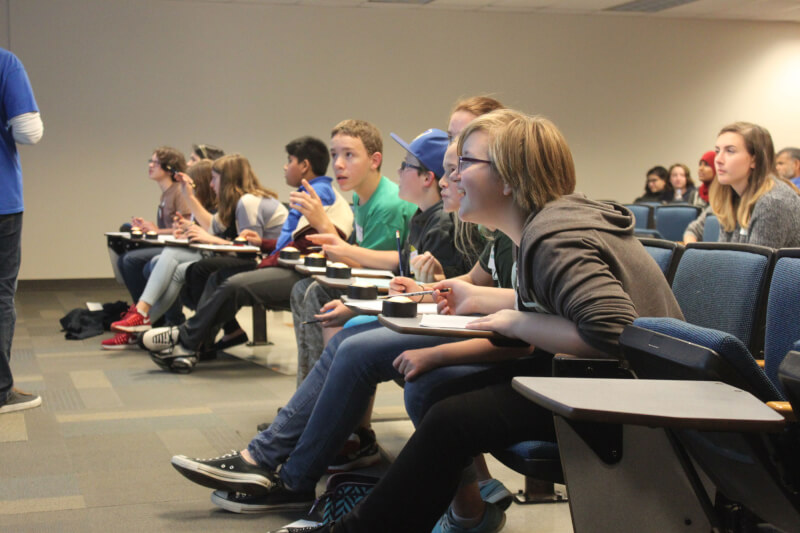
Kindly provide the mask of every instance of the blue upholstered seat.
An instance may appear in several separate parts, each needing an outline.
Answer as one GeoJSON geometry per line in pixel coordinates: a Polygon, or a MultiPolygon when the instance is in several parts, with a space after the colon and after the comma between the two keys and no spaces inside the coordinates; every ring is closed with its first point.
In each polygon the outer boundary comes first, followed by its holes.
{"type": "Polygon", "coordinates": [[[793,344],[800,339],[800,249],[783,249],[778,252],[776,263],[774,267],[770,284],[766,315],[765,343],[764,348],[765,370],[766,374],[772,382],[779,386],[778,375],[778,368],[787,352],[792,349],[793,344]]]}
{"type": "Polygon", "coordinates": [[[645,204],[625,204],[625,207],[629,209],[634,215],[635,227],[637,229],[652,229],[653,211],[653,207],[645,204]]]}
{"type": "Polygon", "coordinates": [[[764,247],[723,243],[692,243],[687,246],[680,259],[672,283],[672,289],[687,322],[700,326],[719,330],[732,334],[743,342],[754,355],[761,352],[760,322],[763,318],[769,270],[771,265],[772,250],[764,247]]]}
{"type": "Polygon", "coordinates": [[[698,207],[689,205],[665,205],[656,207],[654,214],[655,220],[655,229],[666,239],[674,241],[682,241],[686,228],[699,214],[700,209],[698,207]]]}

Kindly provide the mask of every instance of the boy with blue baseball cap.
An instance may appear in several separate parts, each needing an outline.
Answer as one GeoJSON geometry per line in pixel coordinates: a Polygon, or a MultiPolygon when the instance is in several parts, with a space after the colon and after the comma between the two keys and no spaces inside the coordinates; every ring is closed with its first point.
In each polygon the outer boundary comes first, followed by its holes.
{"type": "MultiPolygon", "coordinates": [[[[172,464],[182,474],[193,482],[215,489],[211,502],[229,511],[244,513],[266,512],[283,509],[296,509],[310,507],[314,501],[316,484],[327,471],[344,471],[378,462],[380,458],[374,432],[366,426],[357,429],[358,450],[339,451],[344,443],[328,434],[343,429],[334,424],[307,425],[326,379],[326,370],[320,369],[309,374],[288,404],[303,405],[302,409],[287,408],[280,411],[270,426],[256,436],[245,450],[220,457],[208,459],[196,459],[181,455],[173,457],[172,464]]],[[[409,223],[406,252],[413,248],[420,253],[431,252],[441,263],[445,271],[457,275],[467,272],[454,244],[454,225],[452,215],[444,212],[437,181],[444,173],[443,160],[448,144],[447,133],[433,129],[424,132],[408,144],[392,133],[393,138],[405,148],[407,153],[399,169],[399,197],[414,203],[419,207],[409,223]]],[[[363,266],[386,269],[398,267],[398,251],[372,250],[350,245],[339,239],[323,243],[325,250],[332,260],[349,259],[363,266]]],[[[335,325],[352,315],[337,299],[322,308],[341,311],[315,315],[320,319],[336,315],[329,325],[335,325]]],[[[310,319],[312,316],[295,316],[295,320],[310,319]]]]}

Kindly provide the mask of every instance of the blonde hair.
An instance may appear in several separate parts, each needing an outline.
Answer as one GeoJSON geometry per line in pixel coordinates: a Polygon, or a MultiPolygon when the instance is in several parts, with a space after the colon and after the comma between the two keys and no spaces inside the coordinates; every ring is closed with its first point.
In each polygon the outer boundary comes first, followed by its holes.
{"type": "Polygon", "coordinates": [[[213,163],[212,170],[220,175],[218,203],[218,210],[217,214],[221,223],[226,227],[232,227],[235,223],[235,212],[238,201],[245,194],[251,194],[262,197],[271,198],[277,198],[277,194],[261,185],[254,173],[247,158],[238,154],[224,155],[213,163]]]}
{"type": "Polygon", "coordinates": [[[709,191],[711,207],[718,218],[723,231],[730,232],[734,230],[737,223],[743,228],[748,229],[751,215],[756,203],[761,197],[772,189],[776,180],[780,180],[789,185],[800,194],[796,187],[789,181],[777,175],[775,171],[775,156],[773,142],[769,131],[758,125],[745,122],[736,122],[721,129],[718,136],[724,133],[736,133],[743,138],[746,150],[754,159],[755,166],[750,172],[746,189],[740,197],[730,185],[720,184],[718,178],[713,181],[709,191]]]}
{"type": "MultiPolygon", "coordinates": [[[[335,126],[331,133],[331,139],[337,135],[344,135],[360,139],[370,157],[377,152],[383,153],[382,137],[379,130],[372,124],[364,120],[352,119],[348,119],[342,121],[335,126]]],[[[376,169],[380,171],[381,165],[376,169]]]]}
{"type": "MultiPolygon", "coordinates": [[[[483,246],[492,239],[491,233],[478,225],[461,220],[456,212],[454,218],[454,240],[456,248],[459,252],[466,256],[470,263],[475,263],[478,259],[483,246]]],[[[464,111],[472,114],[477,117],[505,107],[500,101],[489,96],[481,95],[461,99],[457,101],[450,114],[452,116],[455,112],[464,111]]],[[[456,138],[450,142],[458,142],[456,138]]]]}
{"type": "Polygon", "coordinates": [[[458,154],[462,153],[464,140],[475,131],[485,131],[489,137],[488,157],[492,167],[504,183],[511,187],[513,198],[518,206],[529,212],[538,211],[547,203],[574,191],[576,182],[574,164],[571,152],[562,134],[552,122],[540,116],[529,116],[513,110],[503,109],[481,116],[473,120],[462,133],[458,142],[458,154]]]}

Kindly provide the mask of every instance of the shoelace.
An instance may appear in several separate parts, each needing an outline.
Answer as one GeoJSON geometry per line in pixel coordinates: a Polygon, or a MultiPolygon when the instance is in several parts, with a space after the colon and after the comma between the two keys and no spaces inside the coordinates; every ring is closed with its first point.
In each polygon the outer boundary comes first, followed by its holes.
{"type": "Polygon", "coordinates": [[[220,456],[204,459],[194,459],[199,462],[203,462],[221,460],[232,458],[239,456],[239,452],[236,450],[231,450],[231,452],[224,454],[220,456]]]}
{"type": "Polygon", "coordinates": [[[153,342],[160,344],[168,344],[170,348],[174,348],[175,342],[174,342],[171,329],[161,333],[159,333],[153,336],[153,342]]]}

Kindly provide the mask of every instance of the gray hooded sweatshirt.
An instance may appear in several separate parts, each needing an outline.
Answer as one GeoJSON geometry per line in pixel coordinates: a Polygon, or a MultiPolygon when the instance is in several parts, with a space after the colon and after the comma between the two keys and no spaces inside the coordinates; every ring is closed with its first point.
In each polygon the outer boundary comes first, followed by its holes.
{"type": "Polygon", "coordinates": [[[634,235],[634,221],[630,210],[618,204],[593,201],[578,193],[562,197],[545,205],[539,212],[530,215],[523,231],[518,254],[518,306],[520,310],[549,313],[564,317],[576,324],[580,336],[589,345],[615,357],[619,356],[618,339],[623,329],[639,316],[683,318],[680,308],[661,270],[634,235]]]}

